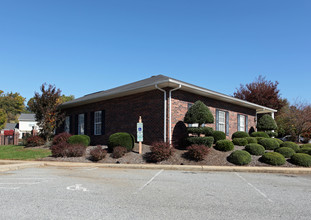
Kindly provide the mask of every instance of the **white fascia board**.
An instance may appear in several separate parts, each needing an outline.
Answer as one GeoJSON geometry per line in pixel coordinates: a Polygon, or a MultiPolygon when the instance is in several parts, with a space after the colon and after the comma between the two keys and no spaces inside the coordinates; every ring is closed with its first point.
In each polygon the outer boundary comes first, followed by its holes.
{"type": "Polygon", "coordinates": [[[273,109],[263,106],[246,101],[236,98],[226,95],[216,92],[210,90],[195,86],[189,84],[174,80],[170,79],[169,81],[177,85],[182,85],[182,90],[185,90],[185,87],[187,87],[191,89],[192,90],[202,92],[201,94],[205,96],[213,98],[227,102],[235,104],[244,106],[250,108],[255,109],[257,113],[262,111],[266,113],[273,112],[277,112],[277,110],[273,109]]]}

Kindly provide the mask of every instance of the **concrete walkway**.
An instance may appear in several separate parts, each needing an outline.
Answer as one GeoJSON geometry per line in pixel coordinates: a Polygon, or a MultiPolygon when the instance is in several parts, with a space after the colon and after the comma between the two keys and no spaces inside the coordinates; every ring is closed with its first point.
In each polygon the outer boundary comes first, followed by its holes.
{"type": "Polygon", "coordinates": [[[0,160],[0,172],[35,167],[51,166],[58,167],[86,167],[109,168],[134,169],[154,169],[173,170],[196,171],[207,171],[230,172],[241,172],[264,173],[272,173],[295,174],[311,174],[311,168],[307,168],[297,167],[293,168],[289,167],[258,167],[236,166],[211,166],[189,165],[170,165],[148,164],[117,164],[95,163],[88,163],[66,162],[37,161],[6,160],[0,160]]]}

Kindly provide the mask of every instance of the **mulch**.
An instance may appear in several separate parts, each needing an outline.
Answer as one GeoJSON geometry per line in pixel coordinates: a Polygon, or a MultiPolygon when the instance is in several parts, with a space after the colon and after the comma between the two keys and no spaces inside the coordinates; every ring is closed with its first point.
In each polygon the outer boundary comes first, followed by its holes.
{"type": "MultiPolygon", "coordinates": [[[[216,150],[212,147],[208,155],[201,161],[194,161],[186,159],[185,156],[186,150],[175,149],[173,155],[167,160],[159,162],[156,164],[173,165],[196,165],[219,166],[237,166],[227,161],[227,157],[233,152],[231,151],[227,152],[223,152],[216,150]]],[[[104,159],[97,162],[98,163],[109,163],[132,164],[147,164],[146,158],[146,153],[150,153],[150,145],[143,145],[143,150],[141,156],[138,152],[138,144],[135,144],[132,152],[127,153],[122,157],[117,159],[113,158],[109,152],[104,159]]],[[[60,157],[56,158],[51,156],[39,159],[37,160],[46,161],[57,161],[72,162],[76,162],[95,163],[90,160],[90,150],[96,146],[89,146],[86,150],[85,156],[81,157],[60,157]]],[[[273,166],[259,161],[260,156],[256,156],[252,155],[252,160],[247,166],[251,167],[258,166],[273,166]]],[[[284,165],[278,167],[297,167],[297,166],[286,161],[284,165]]],[[[235,150],[241,150],[245,148],[240,146],[235,146],[235,150]]],[[[102,145],[103,149],[107,148],[107,146],[102,145]]]]}

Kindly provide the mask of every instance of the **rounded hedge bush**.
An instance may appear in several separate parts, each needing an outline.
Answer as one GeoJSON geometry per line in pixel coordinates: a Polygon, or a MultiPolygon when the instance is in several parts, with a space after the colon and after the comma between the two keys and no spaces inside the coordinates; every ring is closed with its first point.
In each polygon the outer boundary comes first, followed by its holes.
{"type": "Polygon", "coordinates": [[[90,137],[86,135],[74,135],[68,138],[68,143],[71,144],[80,144],[85,146],[89,146],[90,144],[90,137]]]}
{"type": "Polygon", "coordinates": [[[289,141],[285,141],[287,142],[283,142],[280,146],[281,147],[287,147],[293,149],[296,153],[300,148],[296,143],[289,141]]]}
{"type": "Polygon", "coordinates": [[[267,153],[266,153],[260,158],[262,162],[272,165],[281,165],[285,164],[286,161],[284,156],[282,154],[275,152],[269,152],[267,153]]]}
{"type": "Polygon", "coordinates": [[[214,138],[214,143],[215,143],[219,140],[225,140],[226,138],[226,134],[224,132],[220,131],[213,131],[212,135],[214,138]]]}
{"type": "Polygon", "coordinates": [[[184,118],[184,122],[188,124],[192,124],[197,123],[200,125],[204,124],[205,123],[214,123],[214,117],[210,110],[202,101],[198,100],[193,104],[187,112],[184,118]]]}
{"type": "Polygon", "coordinates": [[[283,141],[277,138],[273,138],[281,145],[283,143],[285,143],[283,141]]]}
{"type": "Polygon", "coordinates": [[[108,149],[111,153],[112,152],[114,147],[121,146],[126,148],[128,150],[126,151],[131,151],[133,149],[135,140],[133,135],[130,134],[125,132],[119,132],[111,135],[110,136],[108,140],[108,149]]]}
{"type": "Polygon", "coordinates": [[[214,142],[214,138],[210,136],[206,137],[187,137],[186,140],[187,146],[190,146],[195,144],[198,145],[204,145],[210,147],[211,147],[214,142]]]}
{"type": "Polygon", "coordinates": [[[292,163],[300,166],[309,167],[311,166],[311,156],[307,154],[301,153],[297,153],[295,154],[291,157],[291,161],[292,163]]]}
{"type": "Polygon", "coordinates": [[[287,147],[282,147],[275,149],[275,152],[277,152],[281,154],[286,158],[290,158],[294,153],[295,155],[295,151],[291,148],[287,147]]]}
{"type": "Polygon", "coordinates": [[[245,138],[234,138],[232,141],[234,145],[243,146],[247,145],[248,143],[247,139],[245,138]]]}
{"type": "Polygon", "coordinates": [[[311,148],[311,144],[304,144],[299,147],[310,148],[311,148]]]}
{"type": "Polygon", "coordinates": [[[245,139],[247,140],[248,144],[253,143],[258,143],[258,140],[254,137],[246,137],[245,139]]]}
{"type": "Polygon", "coordinates": [[[238,165],[245,165],[250,163],[251,161],[251,155],[246,151],[240,150],[238,150],[233,152],[228,156],[227,160],[232,163],[238,165]]]}
{"type": "Polygon", "coordinates": [[[270,131],[266,131],[266,132],[269,136],[270,137],[277,137],[278,135],[278,133],[276,132],[270,131]]]}
{"type": "Polygon", "coordinates": [[[213,147],[217,150],[222,151],[231,151],[235,148],[234,147],[233,143],[229,140],[220,140],[218,141],[217,141],[215,146],[213,147]]]}
{"type": "Polygon", "coordinates": [[[260,139],[258,142],[258,144],[262,145],[266,150],[273,150],[279,147],[281,145],[273,138],[263,138],[265,139],[260,139]]]}
{"type": "Polygon", "coordinates": [[[251,133],[251,136],[254,137],[260,137],[269,138],[269,135],[264,132],[260,131],[259,132],[255,132],[251,133]]]}
{"type": "Polygon", "coordinates": [[[249,137],[249,134],[246,132],[242,131],[238,131],[232,134],[232,139],[237,138],[242,138],[249,137]]]}
{"type": "Polygon", "coordinates": [[[245,150],[251,154],[254,155],[263,155],[265,153],[265,149],[262,145],[254,143],[250,143],[252,144],[248,144],[245,146],[245,150]]]}
{"type": "Polygon", "coordinates": [[[296,152],[299,153],[303,153],[311,155],[311,147],[302,147],[296,152]]]}
{"type": "Polygon", "coordinates": [[[275,130],[277,129],[277,125],[275,121],[272,117],[271,115],[267,114],[266,114],[261,117],[260,118],[257,123],[257,129],[262,131],[271,130],[275,130]]]}

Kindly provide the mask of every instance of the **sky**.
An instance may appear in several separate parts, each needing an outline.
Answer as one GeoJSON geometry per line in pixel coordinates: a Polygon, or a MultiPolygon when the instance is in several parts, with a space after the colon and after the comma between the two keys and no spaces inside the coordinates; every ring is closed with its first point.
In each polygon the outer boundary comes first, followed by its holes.
{"type": "Polygon", "coordinates": [[[252,82],[260,75],[266,76],[266,79],[279,82],[280,96],[292,102],[298,99],[309,103],[311,99],[310,85],[311,79],[311,0],[305,0],[152,0],[0,0],[0,90],[7,92],[18,92],[28,99],[34,96],[34,92],[39,90],[43,83],[51,84],[62,90],[62,94],[78,97],[91,93],[112,88],[160,74],[232,96],[240,85],[252,82]]]}

